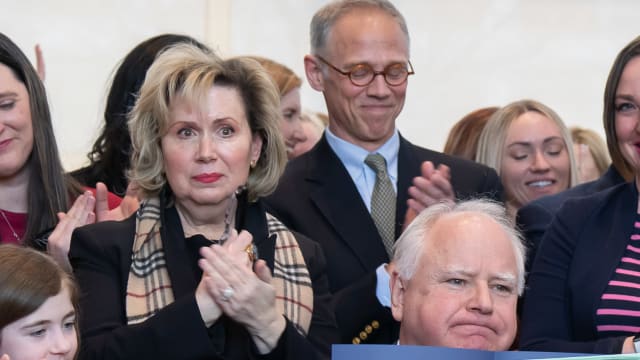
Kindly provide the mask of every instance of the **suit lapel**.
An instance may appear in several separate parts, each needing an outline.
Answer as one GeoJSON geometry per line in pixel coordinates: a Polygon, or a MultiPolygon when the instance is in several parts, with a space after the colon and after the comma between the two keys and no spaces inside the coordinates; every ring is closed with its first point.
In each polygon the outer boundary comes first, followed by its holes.
{"type": "Polygon", "coordinates": [[[601,222],[604,226],[591,233],[581,235],[592,241],[584,241],[576,244],[577,251],[589,254],[580,258],[590,258],[599,263],[599,266],[591,266],[585,269],[581,278],[582,284],[597,283],[597,291],[592,293],[599,295],[590,297],[589,301],[573,301],[578,306],[583,307],[582,314],[592,313],[594,324],[596,314],[594,310],[600,305],[601,297],[614,273],[625,251],[631,235],[634,231],[638,195],[635,189],[635,182],[625,184],[621,194],[616,194],[613,200],[610,196],[607,202],[599,212],[601,217],[610,219],[611,223],[601,222]],[[614,216],[604,216],[603,212],[610,214],[617,214],[614,216]]]}
{"type": "Polygon", "coordinates": [[[258,258],[264,260],[273,274],[274,268],[274,254],[276,235],[268,236],[268,225],[266,217],[266,213],[260,201],[247,204],[245,219],[245,224],[241,227],[251,233],[253,237],[253,241],[257,248],[258,252],[258,258]]]}
{"type": "Polygon", "coordinates": [[[183,229],[175,207],[165,208],[162,203],[161,234],[168,273],[171,280],[171,284],[174,294],[174,298],[177,299],[192,292],[198,285],[195,281],[191,269],[190,260],[185,248],[186,246],[183,233],[183,229]]]}
{"type": "Polygon", "coordinates": [[[345,167],[333,151],[324,137],[322,137],[310,159],[306,181],[311,183],[311,189],[310,198],[321,214],[339,236],[351,249],[362,265],[367,269],[374,269],[380,264],[389,260],[381,238],[369,213],[359,194],[357,189],[345,167]]]}
{"type": "Polygon", "coordinates": [[[398,156],[397,196],[396,211],[396,239],[400,236],[407,209],[407,201],[409,197],[408,190],[412,184],[413,178],[420,175],[420,169],[423,159],[418,159],[413,150],[413,145],[401,136],[400,137],[400,144],[398,156]]]}

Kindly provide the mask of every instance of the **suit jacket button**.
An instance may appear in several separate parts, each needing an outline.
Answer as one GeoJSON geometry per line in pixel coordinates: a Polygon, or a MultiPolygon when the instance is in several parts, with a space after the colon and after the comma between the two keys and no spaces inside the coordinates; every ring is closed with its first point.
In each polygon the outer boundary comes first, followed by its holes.
{"type": "Polygon", "coordinates": [[[362,331],[359,335],[361,340],[366,340],[367,336],[368,336],[366,332],[362,331]]]}
{"type": "Polygon", "coordinates": [[[373,320],[371,324],[371,325],[374,329],[378,329],[380,325],[378,321],[374,320],[373,320]]]}
{"type": "Polygon", "coordinates": [[[372,326],[368,325],[365,327],[365,331],[367,334],[371,334],[373,330],[372,326]]]}
{"type": "Polygon", "coordinates": [[[355,337],[352,339],[352,343],[356,345],[359,344],[360,344],[361,340],[359,338],[355,337]]]}

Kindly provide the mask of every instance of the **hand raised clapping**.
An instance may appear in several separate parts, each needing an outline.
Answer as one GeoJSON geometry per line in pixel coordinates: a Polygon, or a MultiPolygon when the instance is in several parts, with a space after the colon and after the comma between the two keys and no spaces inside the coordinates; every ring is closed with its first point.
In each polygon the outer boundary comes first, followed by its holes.
{"type": "Polygon", "coordinates": [[[421,175],[413,179],[413,184],[408,190],[410,198],[407,202],[408,208],[405,218],[404,228],[424,209],[434,204],[445,201],[455,202],[455,195],[450,181],[451,177],[450,170],[448,166],[441,164],[436,168],[431,161],[425,161],[421,166],[421,175]]]}
{"type": "MultiPolygon", "coordinates": [[[[215,245],[201,249],[202,259],[198,262],[204,274],[196,293],[196,299],[202,299],[205,290],[208,298],[205,302],[215,315],[215,308],[240,324],[245,325],[259,351],[264,354],[269,352],[274,348],[286,325],[284,317],[276,310],[275,290],[271,283],[271,272],[264,260],[259,260],[253,265],[249,255],[252,244],[252,236],[247,231],[243,231],[238,235],[234,230],[223,246],[215,245]]],[[[203,317],[208,326],[207,318],[203,317]]]]}

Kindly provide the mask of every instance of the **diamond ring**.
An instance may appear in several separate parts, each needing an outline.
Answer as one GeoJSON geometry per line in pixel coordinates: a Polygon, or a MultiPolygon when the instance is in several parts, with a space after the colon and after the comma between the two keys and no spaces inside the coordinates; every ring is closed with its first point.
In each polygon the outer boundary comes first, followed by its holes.
{"type": "Polygon", "coordinates": [[[222,301],[226,301],[225,302],[230,300],[234,293],[234,291],[232,287],[230,286],[228,286],[222,290],[222,301]]]}

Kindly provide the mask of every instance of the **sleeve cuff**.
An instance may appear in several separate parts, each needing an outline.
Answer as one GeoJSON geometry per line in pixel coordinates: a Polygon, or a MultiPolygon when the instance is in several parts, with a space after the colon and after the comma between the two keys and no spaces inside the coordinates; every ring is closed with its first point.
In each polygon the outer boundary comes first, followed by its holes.
{"type": "Polygon", "coordinates": [[[386,267],[387,263],[382,263],[376,270],[377,283],[376,286],[376,294],[377,298],[381,305],[391,308],[390,277],[385,267],[386,267]]]}

